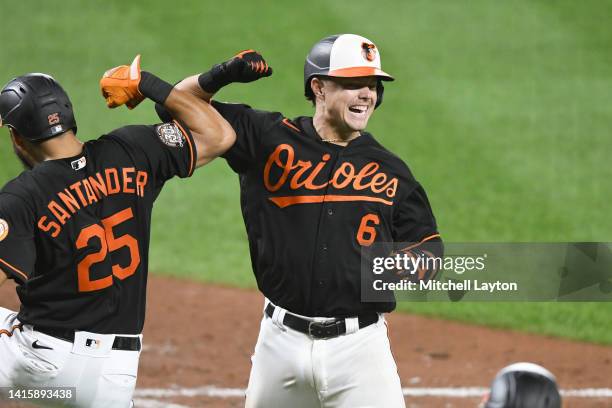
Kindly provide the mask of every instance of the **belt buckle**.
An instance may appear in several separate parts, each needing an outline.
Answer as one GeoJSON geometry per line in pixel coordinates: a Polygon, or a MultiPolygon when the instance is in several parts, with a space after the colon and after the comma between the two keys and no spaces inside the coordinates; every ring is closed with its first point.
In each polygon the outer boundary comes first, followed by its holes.
{"type": "Polygon", "coordinates": [[[318,339],[323,339],[323,340],[332,338],[337,337],[341,334],[340,331],[340,327],[341,321],[336,320],[332,322],[317,322],[313,321],[309,323],[308,328],[308,334],[312,337],[318,339]]]}

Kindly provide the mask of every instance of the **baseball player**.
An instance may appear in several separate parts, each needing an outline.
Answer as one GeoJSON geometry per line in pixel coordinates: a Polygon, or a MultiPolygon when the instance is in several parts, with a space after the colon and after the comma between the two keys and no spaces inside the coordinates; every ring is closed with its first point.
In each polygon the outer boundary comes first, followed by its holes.
{"type": "Polygon", "coordinates": [[[543,367],[532,363],[523,362],[509,365],[498,372],[491,385],[490,391],[485,397],[484,401],[480,406],[483,408],[561,408],[561,397],[557,385],[555,376],[549,371],[543,367]]]}
{"type": "MultiPolygon", "coordinates": [[[[37,387],[76,387],[76,395],[72,407],[129,407],[135,386],[144,320],[150,231],[152,206],[165,182],[174,176],[189,177],[197,167],[204,165],[231,146],[235,139],[235,132],[209,105],[189,94],[178,90],[148,72],[140,71],[139,55],[130,66],[120,66],[106,72],[100,83],[109,108],[124,105],[134,108],[145,96],[161,104],[173,114],[175,121],[151,126],[128,126],[114,130],[98,139],[82,143],[76,136],[77,126],[69,98],[57,81],[46,74],[26,74],[10,81],[0,91],[0,114],[3,126],[8,127],[14,150],[28,168],[0,190],[0,280],[15,279],[21,306],[18,313],[0,307],[0,387],[32,388],[37,387]]],[[[54,404],[43,400],[44,407],[54,404]]]]}
{"type": "MultiPolygon", "coordinates": [[[[252,264],[258,286],[266,299],[259,337],[255,348],[246,399],[246,407],[377,407],[392,408],[405,406],[396,365],[392,356],[383,314],[395,309],[395,302],[362,303],[360,275],[361,249],[377,242],[415,242],[414,252],[427,245],[427,253],[441,253],[441,239],[425,192],[402,160],[387,150],[365,129],[372,112],[383,102],[383,82],[394,79],[381,69],[380,53],[373,42],[359,35],[343,34],[327,37],[316,43],[308,55],[304,67],[304,87],[306,98],[315,105],[314,117],[285,118],[281,113],[255,110],[246,105],[211,102],[237,133],[236,143],[223,157],[240,178],[242,211],[249,241],[252,264]]],[[[185,79],[176,86],[208,101],[220,88],[234,82],[245,82],[270,75],[272,70],[258,52],[247,50],[205,73],[185,79]]],[[[424,279],[431,278],[434,271],[422,271],[424,279]]],[[[165,117],[163,110],[158,107],[159,116],[165,117]]]]}

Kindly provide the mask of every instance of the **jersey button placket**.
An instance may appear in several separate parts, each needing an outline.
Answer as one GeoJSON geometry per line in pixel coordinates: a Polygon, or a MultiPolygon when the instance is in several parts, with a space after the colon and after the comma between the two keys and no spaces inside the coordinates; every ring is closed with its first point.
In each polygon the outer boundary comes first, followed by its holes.
{"type": "MultiPolygon", "coordinates": [[[[317,236],[317,259],[314,265],[312,285],[314,291],[312,301],[314,316],[320,316],[326,313],[321,307],[324,302],[326,295],[327,282],[325,277],[328,276],[329,254],[329,241],[330,217],[334,215],[334,210],[328,202],[323,202],[318,222],[319,224],[319,230],[317,236]]],[[[328,186],[324,192],[325,197],[327,195],[330,188],[329,184],[333,175],[337,168],[337,160],[339,156],[339,152],[327,152],[332,156],[330,161],[334,165],[328,170],[327,179],[328,186]]]]}

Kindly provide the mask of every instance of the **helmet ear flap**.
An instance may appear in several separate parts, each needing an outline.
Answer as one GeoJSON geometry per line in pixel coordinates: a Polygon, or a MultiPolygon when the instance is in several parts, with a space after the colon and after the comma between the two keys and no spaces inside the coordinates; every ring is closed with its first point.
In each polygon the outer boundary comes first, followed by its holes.
{"type": "Polygon", "coordinates": [[[383,100],[384,90],[383,81],[379,79],[378,79],[376,88],[377,94],[377,101],[375,105],[375,109],[379,107],[382,104],[383,100]]]}

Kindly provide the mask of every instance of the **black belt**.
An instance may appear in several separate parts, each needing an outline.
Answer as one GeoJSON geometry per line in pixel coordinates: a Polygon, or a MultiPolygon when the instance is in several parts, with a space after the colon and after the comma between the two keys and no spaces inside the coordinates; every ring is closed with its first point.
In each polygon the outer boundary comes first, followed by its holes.
{"type": "MultiPolygon", "coordinates": [[[[283,320],[283,324],[288,327],[317,339],[328,339],[337,337],[346,333],[346,324],[344,318],[337,318],[336,320],[328,322],[315,322],[287,313],[286,313],[283,320]]],[[[373,312],[369,312],[358,316],[359,324],[360,329],[368,326],[378,321],[379,317],[377,313],[373,312]]],[[[269,303],[265,310],[266,315],[271,318],[274,314],[275,306],[269,303]]]]}
{"type": "MultiPolygon", "coordinates": [[[[141,344],[140,337],[133,337],[115,336],[112,348],[114,350],[133,351],[141,351],[141,344]]],[[[75,338],[75,331],[70,329],[62,329],[39,326],[33,326],[33,330],[40,332],[47,335],[73,343],[75,338]]]]}

